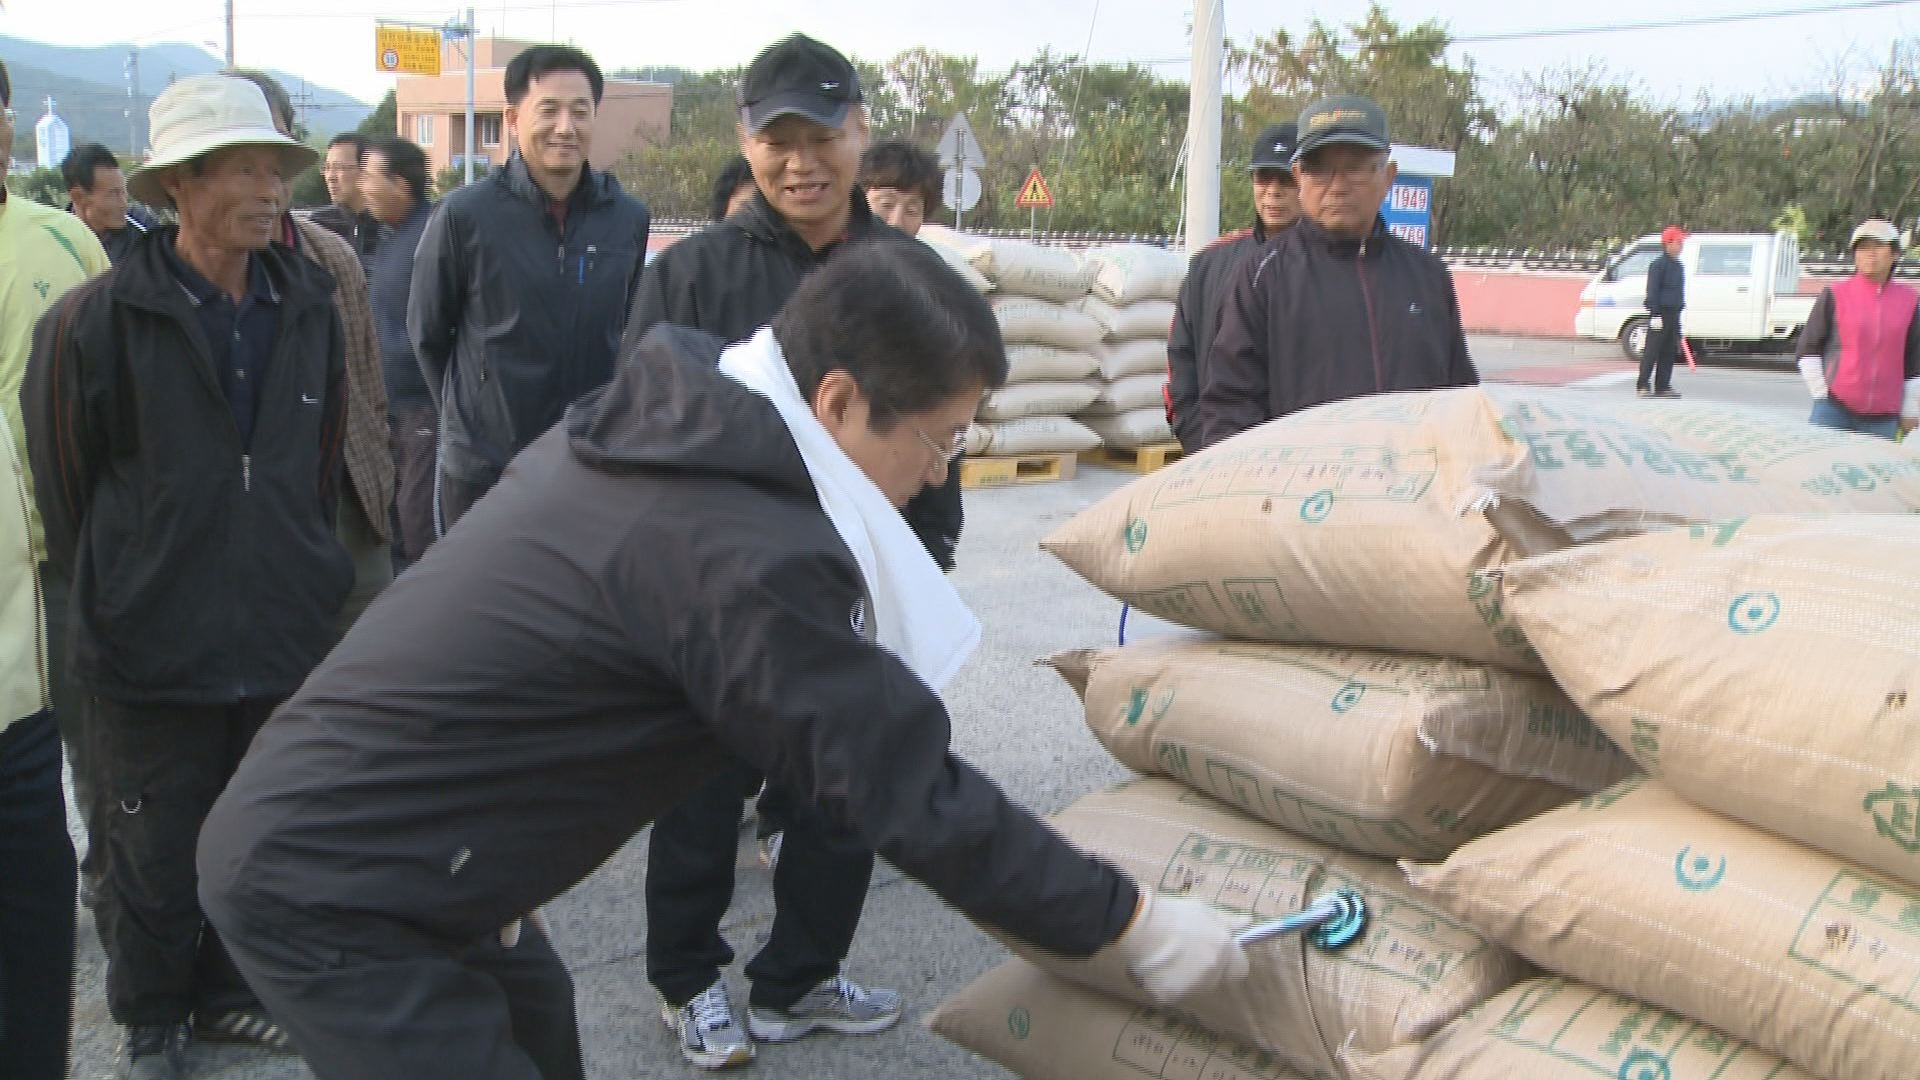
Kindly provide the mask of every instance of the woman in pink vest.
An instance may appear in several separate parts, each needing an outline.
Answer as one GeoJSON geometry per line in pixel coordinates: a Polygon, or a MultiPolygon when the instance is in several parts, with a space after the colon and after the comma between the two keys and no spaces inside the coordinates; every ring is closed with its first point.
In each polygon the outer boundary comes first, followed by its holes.
{"type": "Polygon", "coordinates": [[[1900,251],[1900,235],[1890,221],[1870,218],[1855,229],[1849,242],[1857,274],[1823,291],[1800,338],[1798,366],[1814,399],[1810,420],[1815,424],[1893,439],[1912,429],[1920,415],[1920,320],[1915,317],[1920,295],[1912,286],[1891,280],[1900,251]]]}

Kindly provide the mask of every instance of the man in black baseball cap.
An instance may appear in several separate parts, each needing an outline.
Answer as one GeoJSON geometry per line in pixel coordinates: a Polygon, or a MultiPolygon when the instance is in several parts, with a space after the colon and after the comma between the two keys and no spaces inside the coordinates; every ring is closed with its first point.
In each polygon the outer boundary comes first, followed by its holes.
{"type": "MultiPolygon", "coordinates": [[[[648,974],[688,1062],[710,1069],[743,1065],[754,1057],[753,1041],[783,1042],[818,1031],[857,1035],[883,1031],[903,1015],[899,993],[856,985],[840,973],[863,911],[875,855],[870,848],[828,823],[776,783],[761,800],[762,823],[782,837],[762,855],[773,867],[775,912],[766,943],[744,967],[750,987],[745,1025],[738,1022],[722,970],[734,954],[719,930],[732,897],[743,796],[760,785],[760,771],[738,762],[658,818],[650,835],[646,884],[648,974]]],[[[740,211],[661,252],[641,279],[627,324],[623,354],[661,322],[696,329],[730,342],[746,340],[769,321],[809,274],[864,242],[903,242],[908,238],[876,217],[855,181],[870,132],[858,73],[837,49],[795,34],[764,48],[744,72],[737,97],[740,152],[748,160],[756,190],[740,211]]],[[[962,521],[957,466],[936,486],[926,487],[902,509],[908,523],[942,569],[951,569],[962,521]]]]}
{"type": "Polygon", "coordinates": [[[744,74],[738,93],[742,126],[756,134],[781,117],[795,114],[827,128],[840,128],[854,105],[863,100],[857,72],[843,55],[828,45],[796,33],[763,51],[744,74]]]}
{"type": "Polygon", "coordinates": [[[1249,157],[1255,214],[1254,226],[1223,237],[1193,257],[1178,301],[1169,336],[1169,379],[1166,389],[1167,419],[1181,445],[1190,453],[1202,448],[1199,403],[1206,376],[1205,362],[1219,321],[1220,302],[1243,263],[1280,231],[1294,224],[1300,214],[1299,192],[1291,167],[1297,141],[1297,124],[1288,122],[1266,126],[1254,141],[1249,157]]]}
{"type": "Polygon", "coordinates": [[[1300,115],[1298,124],[1299,140],[1292,160],[1297,161],[1313,155],[1323,147],[1335,145],[1351,145],[1374,151],[1389,151],[1388,121],[1382,109],[1370,99],[1353,95],[1337,95],[1311,103],[1300,115]]]}
{"type": "Polygon", "coordinates": [[[1369,98],[1344,95],[1317,100],[1300,113],[1293,165],[1303,219],[1276,239],[1237,278],[1221,309],[1219,329],[1205,363],[1208,379],[1201,392],[1202,440],[1208,446],[1275,418],[1316,405],[1376,393],[1472,385],[1479,379],[1469,356],[1449,270],[1433,254],[1388,232],[1379,212],[1396,176],[1385,113],[1369,98]]]}

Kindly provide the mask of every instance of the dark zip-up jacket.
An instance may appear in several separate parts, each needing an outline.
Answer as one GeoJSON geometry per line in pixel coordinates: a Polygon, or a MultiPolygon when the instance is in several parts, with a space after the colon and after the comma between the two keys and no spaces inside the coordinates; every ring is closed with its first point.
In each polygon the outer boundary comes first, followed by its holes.
{"type": "Polygon", "coordinates": [[[330,204],[313,210],[308,216],[310,220],[338,236],[350,245],[364,268],[368,267],[378,247],[382,231],[379,221],[370,211],[350,212],[337,204],[330,204]]]}
{"type": "Polygon", "coordinates": [[[301,690],[264,728],[201,830],[200,888],[236,904],[405,923],[451,943],[469,942],[561,894],[737,755],[974,918],[1063,955],[1085,956],[1117,937],[1132,915],[1138,892],[1121,872],[1076,851],[949,750],[950,721],[937,695],[858,628],[866,598],[859,569],[823,511],[798,449],[771,404],[718,372],[719,338],[665,326],[628,351],[615,379],[517,458],[493,493],[378,599],[301,690]]]}
{"type": "Polygon", "coordinates": [[[548,198],[517,153],[503,169],[446,197],[429,220],[417,250],[408,315],[409,334],[442,421],[441,462],[445,472],[472,485],[490,486],[513,456],[556,423],[569,403],[610,379],[626,315],[642,270],[649,230],[649,212],[610,175],[587,169],[568,199],[564,228],[556,222],[548,198]]]}
{"type": "Polygon", "coordinates": [[[1177,301],[1168,341],[1168,381],[1165,392],[1168,421],[1178,441],[1189,454],[1203,448],[1199,407],[1200,391],[1206,380],[1206,361],[1218,327],[1223,296],[1234,286],[1235,274],[1252,254],[1264,246],[1269,238],[1264,226],[1257,218],[1253,227],[1220,238],[1193,257],[1177,301]]]}
{"type": "Polygon", "coordinates": [[[1389,233],[1378,218],[1364,242],[1333,237],[1307,218],[1276,236],[1258,257],[1245,263],[1221,313],[1221,324],[1210,353],[1208,381],[1200,392],[1204,442],[1209,446],[1272,419],[1317,405],[1375,393],[1475,385],[1479,380],[1468,351],[1450,275],[1439,258],[1389,233]]]}
{"type": "MultiPolygon", "coordinates": [[[[702,330],[732,342],[744,341],[772,320],[806,274],[823,264],[844,243],[905,240],[907,236],[874,217],[862,193],[854,190],[846,238],[816,252],[756,190],[748,204],[731,217],[672,245],[655,258],[642,277],[627,324],[624,345],[630,346],[655,325],[666,323],[702,330]]],[[[925,489],[902,510],[907,522],[941,567],[951,571],[963,519],[958,463],[954,464],[943,487],[925,489]]]]}
{"type": "Polygon", "coordinates": [[[1685,307],[1685,270],[1679,259],[1664,251],[1649,264],[1646,282],[1645,306],[1651,314],[1678,317],[1685,307]]]}
{"type": "Polygon", "coordinates": [[[117,268],[65,296],[37,325],[22,396],[32,466],[52,567],[73,583],[70,673],[76,683],[101,696],[124,701],[208,704],[291,694],[333,643],[336,614],[353,580],[351,561],[333,534],[346,414],[345,341],[327,271],[277,244],[257,254],[281,303],[277,330],[257,393],[255,435],[243,446],[191,298],[166,265],[174,228],[152,232],[117,268]]]}
{"type": "Polygon", "coordinates": [[[393,413],[430,403],[431,394],[408,332],[407,319],[417,250],[434,205],[421,201],[398,226],[381,226],[382,239],[368,267],[371,307],[389,408],[393,413]]]}

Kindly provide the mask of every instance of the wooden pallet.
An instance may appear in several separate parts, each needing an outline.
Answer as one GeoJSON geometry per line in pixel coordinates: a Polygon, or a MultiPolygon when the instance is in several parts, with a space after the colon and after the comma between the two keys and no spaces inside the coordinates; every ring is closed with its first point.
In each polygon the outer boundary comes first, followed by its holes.
{"type": "Polygon", "coordinates": [[[1080,458],[1084,463],[1143,474],[1152,472],[1184,458],[1184,449],[1176,442],[1164,442],[1137,448],[1121,448],[1105,447],[1083,453],[1080,458]]]}
{"type": "Polygon", "coordinates": [[[962,488],[980,488],[1072,479],[1075,475],[1077,467],[1076,455],[1069,453],[1054,453],[988,457],[966,457],[960,462],[962,488]]]}

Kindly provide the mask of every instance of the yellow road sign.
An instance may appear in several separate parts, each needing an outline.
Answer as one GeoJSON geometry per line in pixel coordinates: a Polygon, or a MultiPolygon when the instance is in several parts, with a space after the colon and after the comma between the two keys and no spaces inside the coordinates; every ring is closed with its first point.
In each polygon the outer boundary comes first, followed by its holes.
{"type": "Polygon", "coordinates": [[[1035,168],[1030,173],[1016,201],[1016,208],[1052,208],[1055,203],[1049,187],[1039,170],[1035,168]]]}
{"type": "Polygon", "coordinates": [[[438,30],[408,27],[376,25],[376,65],[378,70],[385,73],[436,75],[441,74],[441,36],[438,30]]]}

